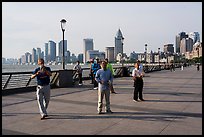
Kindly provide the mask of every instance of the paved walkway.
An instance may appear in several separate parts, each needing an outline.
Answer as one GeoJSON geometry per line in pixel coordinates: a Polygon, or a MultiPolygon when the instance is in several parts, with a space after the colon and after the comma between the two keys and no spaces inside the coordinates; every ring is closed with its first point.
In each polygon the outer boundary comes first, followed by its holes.
{"type": "Polygon", "coordinates": [[[115,91],[119,94],[111,94],[111,108],[114,113],[110,114],[97,114],[97,90],[93,90],[89,80],[86,81],[82,87],[65,88],[51,89],[51,98],[48,110],[49,117],[45,120],[40,120],[40,115],[38,109],[35,92],[24,93],[6,96],[2,96],[2,135],[21,135],[25,134],[42,135],[202,135],[202,68],[198,73],[195,66],[184,68],[184,70],[176,69],[175,73],[167,70],[149,73],[148,72],[144,78],[144,98],[147,101],[141,102],[133,102],[133,82],[131,77],[115,78],[114,81],[114,85],[115,91]]]}

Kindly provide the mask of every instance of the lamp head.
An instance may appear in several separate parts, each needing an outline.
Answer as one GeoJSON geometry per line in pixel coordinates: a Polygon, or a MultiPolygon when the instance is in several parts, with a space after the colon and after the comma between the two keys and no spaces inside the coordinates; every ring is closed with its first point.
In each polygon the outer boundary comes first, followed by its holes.
{"type": "Polygon", "coordinates": [[[66,21],[67,20],[63,19],[59,22],[61,22],[61,27],[62,31],[65,31],[66,21]]]}

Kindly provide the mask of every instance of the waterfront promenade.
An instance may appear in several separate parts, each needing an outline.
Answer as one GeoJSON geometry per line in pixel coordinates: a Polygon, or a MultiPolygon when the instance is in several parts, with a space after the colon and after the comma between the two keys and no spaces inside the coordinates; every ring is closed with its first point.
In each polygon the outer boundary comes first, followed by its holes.
{"type": "Polygon", "coordinates": [[[133,102],[133,84],[132,77],[122,77],[114,79],[114,85],[115,91],[119,94],[111,94],[111,110],[115,113],[109,114],[97,114],[97,90],[93,90],[93,85],[89,84],[90,80],[84,81],[84,85],[67,88],[59,88],[51,89],[51,98],[48,110],[49,117],[41,121],[36,99],[35,91],[19,94],[14,94],[6,96],[2,96],[2,135],[24,135],[28,134],[37,135],[202,135],[202,67],[200,71],[196,71],[196,66],[192,66],[188,67],[185,67],[183,71],[178,68],[177,67],[175,73],[168,70],[157,71],[146,74],[144,78],[144,102],[133,102]]]}

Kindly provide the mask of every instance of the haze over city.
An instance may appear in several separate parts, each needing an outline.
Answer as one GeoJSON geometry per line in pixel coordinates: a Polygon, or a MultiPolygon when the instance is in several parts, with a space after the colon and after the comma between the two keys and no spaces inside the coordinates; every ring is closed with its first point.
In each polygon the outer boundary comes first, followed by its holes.
{"type": "Polygon", "coordinates": [[[72,53],[77,54],[83,53],[83,39],[88,38],[92,38],[94,43],[94,49],[104,51],[107,46],[114,46],[114,38],[119,28],[121,29],[124,37],[124,51],[128,56],[132,51],[139,52],[144,52],[144,44],[148,45],[148,52],[155,51],[159,48],[163,49],[163,45],[170,43],[175,45],[175,36],[179,33],[183,31],[187,33],[194,32],[199,32],[201,42],[202,40],[202,2],[2,2],[2,57],[9,58],[18,58],[26,52],[31,52],[32,48],[42,48],[44,51],[44,44],[50,40],[54,41],[57,43],[62,40],[62,31],[60,27],[60,20],[63,18],[67,20],[65,35],[65,39],[68,41],[67,46],[68,50],[72,53]]]}

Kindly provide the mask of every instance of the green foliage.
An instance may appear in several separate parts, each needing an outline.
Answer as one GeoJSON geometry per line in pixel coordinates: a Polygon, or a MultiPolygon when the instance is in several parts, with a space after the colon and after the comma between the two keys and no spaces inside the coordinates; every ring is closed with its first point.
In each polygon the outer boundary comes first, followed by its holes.
{"type": "Polygon", "coordinates": [[[189,63],[202,63],[202,56],[200,57],[195,57],[191,59],[188,60],[189,63]]]}

